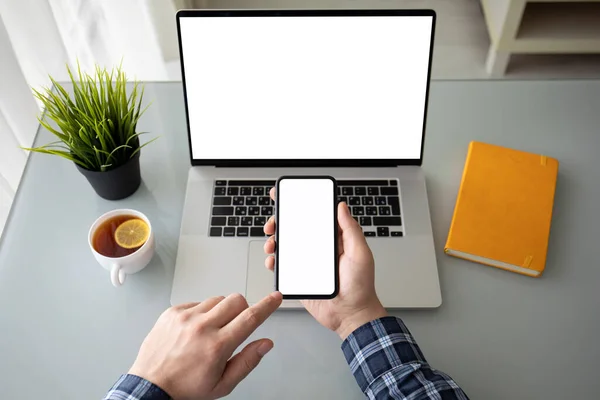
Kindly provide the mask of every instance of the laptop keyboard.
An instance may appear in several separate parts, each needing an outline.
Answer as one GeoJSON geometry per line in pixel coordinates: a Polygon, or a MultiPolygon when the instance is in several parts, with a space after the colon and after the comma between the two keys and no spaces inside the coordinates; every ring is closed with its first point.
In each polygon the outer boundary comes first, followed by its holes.
{"type": "MultiPolygon", "coordinates": [[[[270,189],[275,186],[276,180],[216,180],[214,185],[212,209],[209,232],[209,236],[220,237],[265,237],[263,227],[270,216],[274,215],[274,203],[269,196],[270,189]]],[[[358,221],[366,237],[403,237],[403,232],[398,185],[398,180],[337,180],[338,188],[338,201],[343,201],[347,203],[354,218],[358,221]]]]}
{"type": "Polygon", "coordinates": [[[370,237],[403,237],[403,232],[400,207],[400,200],[397,180],[338,180],[338,201],[343,201],[347,203],[354,218],[358,221],[362,228],[365,236],[370,237]]]}

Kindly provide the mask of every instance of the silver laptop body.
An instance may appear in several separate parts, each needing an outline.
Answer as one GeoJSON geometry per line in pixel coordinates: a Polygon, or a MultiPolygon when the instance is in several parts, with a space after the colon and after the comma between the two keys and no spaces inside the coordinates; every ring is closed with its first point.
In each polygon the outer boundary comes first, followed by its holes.
{"type": "MultiPolygon", "coordinates": [[[[242,293],[252,305],[274,289],[274,275],[264,267],[264,260],[262,227],[275,208],[267,195],[279,175],[333,175],[339,183],[338,200],[347,202],[362,227],[375,259],[377,293],[386,308],[437,307],[442,303],[422,161],[435,17],[433,10],[186,10],[178,12],[177,19],[191,159],[171,299],[172,304],[203,300],[212,296],[242,293]]],[[[298,301],[285,301],[282,308],[300,308],[298,301]]]]}

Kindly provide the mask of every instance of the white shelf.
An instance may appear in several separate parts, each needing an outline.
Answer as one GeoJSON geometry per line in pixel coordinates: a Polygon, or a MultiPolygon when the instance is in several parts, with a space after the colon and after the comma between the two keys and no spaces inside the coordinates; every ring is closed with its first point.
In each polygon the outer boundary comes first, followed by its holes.
{"type": "Polygon", "coordinates": [[[600,52],[600,39],[520,39],[515,41],[511,47],[511,53],[542,54],[595,54],[600,52]]]}
{"type": "Polygon", "coordinates": [[[481,4],[489,35],[492,43],[497,43],[501,36],[502,32],[501,32],[510,2],[509,0],[481,0],[481,4]]]}
{"type": "Polygon", "coordinates": [[[561,39],[600,39],[600,2],[594,3],[562,3],[531,3],[526,5],[517,36],[517,39],[523,38],[524,39],[554,38],[561,39]]]}
{"type": "Polygon", "coordinates": [[[482,7],[491,40],[490,50],[488,56],[487,67],[489,75],[502,75],[508,63],[511,54],[517,53],[540,54],[551,54],[560,53],[567,54],[600,53],[600,0],[573,0],[569,1],[547,0],[481,0],[482,7]]]}
{"type": "Polygon", "coordinates": [[[600,52],[600,2],[571,3],[559,2],[551,3],[530,3],[526,5],[517,35],[512,47],[515,52],[545,53],[577,53],[600,52]]]}

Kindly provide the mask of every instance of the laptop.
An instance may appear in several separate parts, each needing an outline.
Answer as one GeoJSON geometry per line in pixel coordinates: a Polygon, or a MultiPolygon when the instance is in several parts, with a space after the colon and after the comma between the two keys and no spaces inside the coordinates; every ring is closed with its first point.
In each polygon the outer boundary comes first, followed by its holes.
{"type": "MultiPolygon", "coordinates": [[[[171,297],[171,304],[204,300],[212,296],[242,293],[252,305],[274,290],[273,273],[265,268],[263,224],[274,214],[274,204],[268,192],[280,175],[331,175],[338,181],[338,200],[347,202],[355,219],[359,222],[375,259],[376,291],[386,308],[410,308],[437,307],[442,303],[424,173],[422,168],[427,104],[436,13],[428,10],[184,10],[176,13],[191,160],[171,297]]],[[[302,307],[298,301],[284,301],[283,308],[302,307]]]]}

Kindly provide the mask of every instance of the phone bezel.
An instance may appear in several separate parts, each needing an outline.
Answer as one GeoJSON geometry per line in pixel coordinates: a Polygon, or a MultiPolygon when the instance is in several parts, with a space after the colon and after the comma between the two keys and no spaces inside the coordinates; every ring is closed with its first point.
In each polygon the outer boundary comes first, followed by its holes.
{"type": "MultiPolygon", "coordinates": [[[[282,293],[284,299],[296,300],[313,299],[332,299],[336,297],[339,291],[339,263],[338,234],[337,209],[337,182],[332,176],[324,175],[285,175],[278,178],[276,182],[276,194],[279,193],[280,181],[288,179],[311,179],[318,180],[326,179],[333,181],[333,202],[332,206],[334,210],[334,236],[333,240],[334,244],[334,291],[330,294],[288,294],[282,293]]],[[[277,244],[279,241],[279,203],[280,197],[276,195],[276,206],[275,215],[276,227],[275,238],[277,244]]],[[[277,255],[277,245],[276,243],[275,256],[275,265],[274,269],[275,281],[275,290],[279,290],[279,259],[277,255]]]]}

